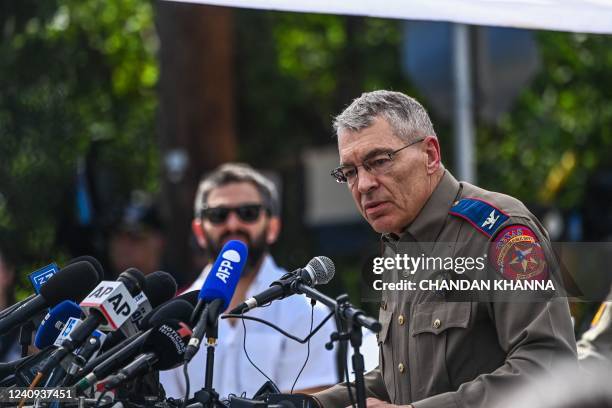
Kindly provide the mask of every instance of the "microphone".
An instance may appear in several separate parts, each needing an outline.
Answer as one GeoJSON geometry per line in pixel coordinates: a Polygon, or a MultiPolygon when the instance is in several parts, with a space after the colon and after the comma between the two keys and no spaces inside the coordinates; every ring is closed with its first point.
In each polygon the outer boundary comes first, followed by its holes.
{"type": "Polygon", "coordinates": [[[115,346],[125,339],[134,335],[140,331],[142,326],[142,321],[156,308],[165,302],[169,301],[174,298],[177,288],[176,282],[172,276],[166,272],[158,271],[147,275],[145,278],[145,290],[134,298],[138,304],[138,309],[134,312],[129,320],[121,326],[121,330],[108,333],[103,345],[105,350],[115,346]]]}
{"type": "MultiPolygon", "coordinates": [[[[29,275],[30,280],[34,287],[36,293],[29,296],[25,299],[12,305],[12,306],[6,308],[0,312],[0,319],[3,318],[11,313],[22,305],[33,299],[39,292],[40,286],[45,283],[50,277],[58,272],[58,270],[54,269],[55,264],[51,264],[41,270],[50,268],[53,269],[51,273],[46,274],[46,279],[36,279],[36,276],[40,274],[41,269],[34,272],[29,275]]],[[[81,261],[89,261],[98,273],[98,282],[102,280],[104,276],[103,270],[99,262],[94,258],[90,256],[80,256],[69,261],[65,266],[81,261]]]]}
{"type": "MultiPolygon", "coordinates": [[[[137,304],[137,309],[131,314],[130,319],[121,326],[121,332],[127,337],[134,335],[139,331],[139,325],[143,318],[148,314],[156,307],[165,302],[173,298],[176,294],[177,286],[175,279],[168,273],[163,271],[157,271],[150,274],[145,277],[145,289],[134,298],[137,304]]],[[[120,334],[115,332],[113,334],[120,334]]]]}
{"type": "Polygon", "coordinates": [[[82,311],[78,304],[69,300],[65,300],[51,309],[44,318],[41,323],[36,334],[34,343],[37,348],[41,350],[53,344],[55,340],[63,329],[70,318],[80,318],[82,311]]]}
{"type": "Polygon", "coordinates": [[[198,304],[196,308],[203,303],[208,303],[207,307],[200,315],[185,353],[185,361],[190,361],[195,355],[200,347],[200,343],[209,324],[215,321],[222,312],[229,306],[248,256],[248,248],[243,242],[236,240],[232,240],[225,244],[223,248],[212,267],[203,285],[198,296],[198,304]]]}
{"type": "Polygon", "coordinates": [[[225,244],[210,270],[208,275],[202,286],[200,291],[192,320],[196,320],[202,307],[208,302],[217,299],[223,299],[225,306],[229,305],[232,296],[248,255],[248,247],[241,241],[235,240],[231,240],[225,244]],[[233,287],[235,288],[228,292],[227,287],[233,287]],[[234,269],[238,270],[238,273],[231,273],[234,269]]]}
{"type": "Polygon", "coordinates": [[[146,351],[137,356],[134,361],[123,368],[115,375],[108,377],[105,383],[104,390],[110,390],[115,388],[121,384],[140,375],[144,375],[154,370],[167,370],[175,367],[182,363],[187,344],[192,332],[188,325],[176,319],[170,319],[160,325],[155,327],[146,339],[142,349],[146,351]]]}
{"type": "Polygon", "coordinates": [[[269,303],[274,300],[282,299],[297,292],[295,288],[304,285],[311,287],[316,285],[328,283],[333,277],[335,273],[335,267],[332,260],[324,256],[318,256],[311,259],[305,267],[296,270],[271,284],[270,288],[246,300],[235,308],[231,310],[229,314],[241,314],[260,306],[269,303]]]}
{"type": "Polygon", "coordinates": [[[72,259],[68,261],[65,267],[72,264],[77,263],[75,262],[85,261],[89,262],[94,268],[97,272],[99,277],[99,281],[101,281],[105,279],[105,272],[102,266],[98,260],[92,256],[87,255],[83,255],[72,259]]]}
{"type": "Polygon", "coordinates": [[[127,339],[86,364],[79,374],[79,378],[83,378],[76,385],[80,391],[86,389],[100,379],[104,378],[113,372],[130,358],[142,350],[143,344],[153,329],[151,328],[159,326],[170,319],[176,319],[180,321],[185,321],[189,318],[193,310],[193,306],[183,299],[174,299],[160,306],[146,317],[142,323],[144,332],[127,339]]]}
{"type": "Polygon", "coordinates": [[[39,372],[43,378],[70,353],[86,341],[95,329],[114,331],[126,321],[136,309],[136,303],[132,297],[141,292],[145,284],[145,279],[143,273],[134,268],[130,268],[118,276],[117,281],[103,281],[79,304],[88,316],[70,332],[70,337],[62,342],[62,346],[53,353],[39,372]]]}
{"type": "Polygon", "coordinates": [[[48,307],[52,307],[67,299],[75,301],[79,301],[84,298],[87,294],[99,281],[98,272],[87,262],[81,261],[70,265],[61,270],[50,278],[40,289],[40,294],[36,295],[30,300],[26,302],[16,309],[9,315],[0,320],[0,335],[4,335],[15,327],[24,323],[41,311],[48,307]]]}

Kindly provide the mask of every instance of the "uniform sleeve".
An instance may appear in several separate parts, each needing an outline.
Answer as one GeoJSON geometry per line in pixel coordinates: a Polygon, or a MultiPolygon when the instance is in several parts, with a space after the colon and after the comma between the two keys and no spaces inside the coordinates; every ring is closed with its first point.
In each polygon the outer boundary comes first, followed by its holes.
{"type": "MultiPolygon", "coordinates": [[[[495,406],[501,396],[506,395],[517,387],[532,384],[541,379],[543,374],[552,372],[553,366],[562,361],[569,361],[571,365],[576,363],[576,345],[567,300],[561,296],[547,301],[500,301],[488,303],[489,315],[493,322],[499,343],[506,355],[504,364],[492,372],[479,375],[471,381],[461,384],[455,392],[443,393],[412,403],[415,408],[466,407],[482,408],[495,406]]],[[[492,242],[490,257],[494,268],[507,279],[549,279],[547,260],[555,261],[546,250],[539,246],[538,241],[539,237],[530,228],[520,225],[521,231],[514,225],[502,230],[492,242]]]]}
{"type": "MultiPolygon", "coordinates": [[[[313,396],[321,408],[344,408],[350,405],[350,400],[346,383],[340,383],[331,388],[315,394],[313,396]]],[[[373,397],[385,401],[390,401],[382,377],[379,366],[364,375],[366,394],[366,398],[373,397]]],[[[357,397],[354,385],[352,381],[350,384],[353,395],[353,399],[357,397]]]]}
{"type": "MultiPolygon", "coordinates": [[[[337,382],[337,366],[335,352],[325,349],[325,345],[330,339],[330,335],[335,329],[334,318],[326,322],[322,328],[310,339],[310,353],[307,364],[299,378],[295,388],[297,390],[323,386],[329,386],[337,382]]],[[[290,339],[285,339],[282,357],[277,370],[278,386],[283,392],[289,392],[298,373],[306,359],[307,353],[307,345],[296,342],[290,339]]],[[[292,309],[296,312],[293,316],[290,332],[303,339],[309,332],[311,317],[311,306],[305,302],[292,309]]],[[[329,314],[328,308],[317,304],[314,308],[314,318],[313,329],[329,314]]]]}

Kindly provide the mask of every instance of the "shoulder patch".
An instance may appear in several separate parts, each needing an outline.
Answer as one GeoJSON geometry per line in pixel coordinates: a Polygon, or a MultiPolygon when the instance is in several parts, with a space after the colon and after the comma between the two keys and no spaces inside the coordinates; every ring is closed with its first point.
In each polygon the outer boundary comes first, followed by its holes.
{"type": "Polygon", "coordinates": [[[463,198],[450,208],[449,213],[464,219],[474,226],[478,230],[485,235],[490,238],[495,231],[510,217],[500,210],[488,203],[478,198],[463,198]]]}
{"type": "Polygon", "coordinates": [[[505,228],[498,233],[490,244],[489,255],[489,260],[499,273],[509,280],[546,280],[548,276],[548,268],[544,252],[535,233],[529,227],[522,225],[512,225],[505,228]]]}

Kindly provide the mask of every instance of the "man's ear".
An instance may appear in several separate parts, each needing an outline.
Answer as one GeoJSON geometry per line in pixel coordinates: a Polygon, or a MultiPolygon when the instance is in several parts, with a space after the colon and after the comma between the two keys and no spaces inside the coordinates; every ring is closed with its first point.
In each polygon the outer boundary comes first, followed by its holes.
{"type": "Polygon", "coordinates": [[[430,175],[436,172],[440,168],[441,162],[441,154],[439,142],[437,138],[433,136],[427,136],[423,142],[425,145],[425,152],[427,156],[427,161],[426,165],[427,173],[430,175]]]}
{"type": "Polygon", "coordinates": [[[267,244],[270,245],[274,244],[278,238],[281,228],[281,222],[280,217],[276,216],[272,216],[269,221],[267,230],[266,239],[267,244]]]}
{"type": "Polygon", "coordinates": [[[192,222],[192,231],[195,236],[198,243],[201,248],[207,248],[207,243],[201,220],[195,218],[192,222]]]}

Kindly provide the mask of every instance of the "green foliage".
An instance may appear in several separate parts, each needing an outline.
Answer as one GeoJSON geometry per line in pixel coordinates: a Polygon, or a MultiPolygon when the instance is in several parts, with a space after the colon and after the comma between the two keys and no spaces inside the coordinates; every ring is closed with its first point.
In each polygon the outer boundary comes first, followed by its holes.
{"type": "Polygon", "coordinates": [[[545,32],[538,32],[538,38],[543,68],[532,85],[525,90],[513,110],[502,119],[497,128],[480,128],[478,134],[479,178],[483,184],[493,189],[515,195],[530,203],[537,202],[550,173],[560,166],[565,153],[572,153],[575,157],[575,165],[564,179],[564,187],[553,197],[556,205],[567,208],[579,206],[583,198],[585,182],[596,167],[612,164],[612,78],[612,36],[545,32]]]}
{"type": "Polygon", "coordinates": [[[61,251],[55,244],[56,237],[62,233],[58,225],[61,212],[72,205],[74,197],[70,191],[74,178],[78,158],[85,156],[94,142],[104,141],[99,150],[97,160],[118,172],[126,186],[137,186],[150,189],[156,189],[158,154],[154,136],[154,121],[157,102],[154,89],[158,75],[155,54],[157,46],[151,3],[141,0],[58,0],[5,2],[0,7],[0,158],[0,248],[14,258],[21,267],[48,263],[48,259],[62,259],[61,251]]]}
{"type": "Polygon", "coordinates": [[[399,21],[331,15],[284,13],[236,10],[237,25],[237,68],[239,119],[239,136],[241,140],[241,158],[255,164],[270,167],[270,157],[291,163],[299,156],[300,150],[308,146],[329,144],[332,137],[331,117],[364,91],[380,88],[392,88],[409,92],[411,88],[399,69],[401,32],[399,21]]]}

